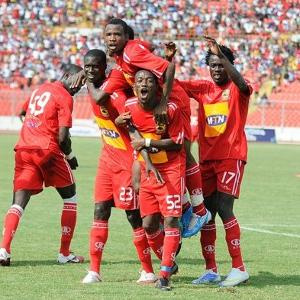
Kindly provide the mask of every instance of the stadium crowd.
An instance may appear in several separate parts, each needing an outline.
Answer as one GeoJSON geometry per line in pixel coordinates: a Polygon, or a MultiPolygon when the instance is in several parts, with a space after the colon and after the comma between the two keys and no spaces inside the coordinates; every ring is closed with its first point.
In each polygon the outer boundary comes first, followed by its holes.
{"type": "Polygon", "coordinates": [[[147,1],[123,0],[118,3],[122,4],[115,7],[113,0],[103,1],[88,0],[84,1],[45,1],[16,1],[12,2],[1,0],[0,5],[0,54],[1,77],[0,82],[1,87],[19,88],[27,87],[56,77],[61,62],[68,63],[82,64],[82,58],[88,49],[97,48],[104,50],[103,35],[103,26],[112,16],[124,18],[135,30],[137,36],[144,38],[151,36],[156,37],[154,41],[160,50],[160,43],[166,40],[175,40],[179,50],[176,58],[177,62],[177,76],[182,79],[192,79],[198,76],[207,77],[208,73],[204,62],[205,44],[199,37],[204,34],[208,34],[218,38],[219,42],[223,43],[239,53],[239,58],[236,62],[236,68],[248,77],[256,76],[256,81],[260,82],[263,77],[271,78],[272,75],[277,82],[282,78],[292,81],[298,76],[300,55],[299,42],[290,40],[290,34],[299,32],[299,1],[256,0],[240,1],[225,0],[215,1],[198,1],[166,0],[158,2],[153,0],[147,1]]]}

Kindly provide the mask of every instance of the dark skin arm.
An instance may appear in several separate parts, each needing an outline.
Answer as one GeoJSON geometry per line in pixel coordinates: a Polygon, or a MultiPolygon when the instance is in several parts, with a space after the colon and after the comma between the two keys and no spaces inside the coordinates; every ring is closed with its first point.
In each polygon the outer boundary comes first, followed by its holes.
{"type": "Polygon", "coordinates": [[[68,127],[59,127],[59,133],[58,138],[59,146],[63,153],[67,156],[67,160],[72,170],[75,170],[78,166],[78,162],[76,157],[74,156],[68,158],[68,155],[70,155],[72,151],[70,135],[68,127]]]}
{"type": "MultiPolygon", "coordinates": [[[[118,126],[125,126],[128,130],[130,137],[132,141],[137,138],[141,139],[142,137],[138,130],[134,127],[130,121],[131,117],[130,112],[125,112],[117,117],[114,123],[118,126]]],[[[149,154],[146,149],[140,149],[140,153],[142,156],[145,162],[146,167],[146,171],[149,177],[151,172],[156,176],[157,182],[164,183],[164,180],[163,180],[161,175],[157,169],[153,165],[150,157],[149,154]]]]}
{"type": "MultiPolygon", "coordinates": [[[[177,144],[171,139],[162,139],[160,140],[151,140],[150,146],[158,149],[165,150],[174,151],[178,151],[182,148],[182,144],[177,144]]],[[[145,139],[143,138],[134,138],[131,143],[134,149],[137,150],[141,149],[145,147],[145,139]]]]}
{"type": "Polygon", "coordinates": [[[175,73],[175,65],[172,61],[168,66],[163,76],[163,88],[162,95],[160,103],[156,106],[154,110],[155,120],[157,124],[164,123],[162,124],[167,124],[167,111],[166,113],[167,107],[167,103],[172,89],[175,73]]]}
{"type": "Polygon", "coordinates": [[[225,70],[231,79],[239,89],[244,95],[250,95],[250,90],[244,78],[243,77],[234,66],[227,58],[223,53],[220,48],[217,42],[212,38],[207,36],[203,36],[208,44],[208,46],[212,52],[212,53],[216,55],[220,58],[225,70]]]}
{"type": "Polygon", "coordinates": [[[88,88],[89,93],[93,99],[95,101],[97,105],[101,105],[105,104],[105,102],[109,99],[110,95],[102,90],[96,87],[95,86],[92,82],[88,81],[86,81],[86,84],[88,88]]]}

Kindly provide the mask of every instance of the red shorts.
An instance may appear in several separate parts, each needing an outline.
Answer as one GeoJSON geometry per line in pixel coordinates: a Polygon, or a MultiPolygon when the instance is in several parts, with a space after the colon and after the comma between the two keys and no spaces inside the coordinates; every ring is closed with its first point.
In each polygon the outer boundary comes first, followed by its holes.
{"type": "Polygon", "coordinates": [[[33,150],[17,149],[15,155],[15,159],[14,188],[14,192],[21,190],[31,190],[33,194],[37,194],[43,190],[43,183],[46,187],[51,186],[58,188],[66,187],[74,184],[74,178],[70,167],[63,153],[59,150],[33,150]]]}
{"type": "Polygon", "coordinates": [[[100,157],[95,182],[94,195],[95,203],[98,203],[107,201],[114,200],[114,206],[121,209],[127,210],[131,210],[138,209],[138,204],[137,197],[132,186],[131,179],[131,169],[125,169],[120,162],[119,166],[112,162],[108,162],[107,160],[100,157]]]}
{"type": "Polygon", "coordinates": [[[242,180],[244,171],[245,161],[238,160],[234,159],[223,159],[225,160],[220,160],[206,161],[200,164],[200,168],[202,177],[203,191],[204,197],[210,196],[213,192],[217,190],[224,193],[229,194],[238,199],[240,191],[240,187],[242,180]]]}
{"type": "Polygon", "coordinates": [[[185,185],[183,173],[182,169],[182,165],[178,164],[173,167],[173,168],[166,171],[159,170],[165,182],[164,184],[157,183],[155,176],[151,174],[149,179],[146,178],[145,170],[143,166],[141,177],[141,181],[139,193],[140,211],[142,217],[153,214],[157,213],[161,213],[165,217],[180,217],[182,213],[182,199],[185,185]]]}

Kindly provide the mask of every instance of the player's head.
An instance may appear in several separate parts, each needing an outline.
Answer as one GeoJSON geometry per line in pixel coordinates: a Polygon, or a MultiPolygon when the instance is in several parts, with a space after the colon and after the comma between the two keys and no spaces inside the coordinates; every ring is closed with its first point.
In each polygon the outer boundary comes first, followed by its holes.
{"type": "Polygon", "coordinates": [[[129,38],[128,33],[128,25],[121,19],[120,19],[115,18],[110,20],[108,24],[106,25],[104,34],[104,38],[108,51],[113,54],[115,53],[117,54],[121,52],[124,48],[129,38]]]}
{"type": "Polygon", "coordinates": [[[136,74],[135,76],[134,91],[136,95],[138,98],[140,105],[147,110],[152,110],[157,104],[157,90],[158,86],[157,79],[154,74],[147,70],[139,70],[136,74]]]}
{"type": "MultiPolygon", "coordinates": [[[[209,49],[206,55],[206,64],[209,66],[210,74],[214,82],[218,85],[222,85],[228,82],[229,78],[229,77],[225,70],[220,58],[216,55],[211,52],[209,49]]],[[[234,64],[234,59],[235,59],[232,51],[227,47],[226,46],[220,45],[219,47],[231,64],[234,64]]]]}
{"type": "Polygon", "coordinates": [[[79,85],[79,86],[75,88],[71,88],[70,86],[72,85],[72,75],[74,75],[79,72],[82,71],[82,67],[79,66],[74,64],[66,64],[61,67],[62,74],[61,78],[59,81],[63,83],[64,86],[72,96],[74,95],[81,89],[82,85],[79,85]]]}
{"type": "Polygon", "coordinates": [[[105,77],[105,71],[107,66],[105,53],[101,50],[97,49],[92,49],[87,52],[84,57],[84,70],[88,81],[95,83],[99,83],[101,84],[105,77]]]}

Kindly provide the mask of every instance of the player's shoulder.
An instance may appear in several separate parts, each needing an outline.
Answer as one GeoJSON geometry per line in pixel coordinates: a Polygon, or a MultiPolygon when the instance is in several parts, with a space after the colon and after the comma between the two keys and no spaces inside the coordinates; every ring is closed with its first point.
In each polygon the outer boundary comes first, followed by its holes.
{"type": "Polygon", "coordinates": [[[134,106],[138,104],[138,98],[136,97],[132,97],[128,99],[127,99],[125,103],[125,107],[130,107],[134,106]]]}
{"type": "Polygon", "coordinates": [[[168,115],[171,119],[175,116],[173,115],[178,115],[176,114],[180,113],[179,107],[175,102],[169,101],[167,104],[167,111],[168,115]]]}
{"type": "Polygon", "coordinates": [[[126,45],[123,52],[123,58],[125,62],[130,62],[131,58],[131,57],[144,53],[146,50],[146,52],[151,51],[147,48],[146,48],[144,44],[139,40],[129,40],[126,45]]]}

